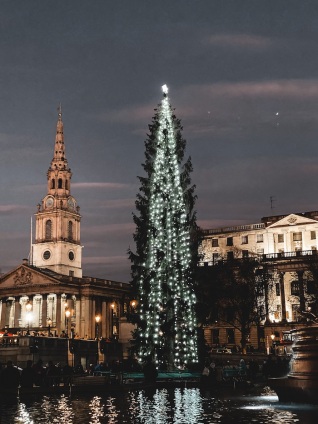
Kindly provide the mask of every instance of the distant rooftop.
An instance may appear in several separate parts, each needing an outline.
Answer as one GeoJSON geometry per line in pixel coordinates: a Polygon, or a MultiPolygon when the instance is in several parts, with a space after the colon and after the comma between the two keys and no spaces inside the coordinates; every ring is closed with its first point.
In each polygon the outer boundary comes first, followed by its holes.
{"type": "Polygon", "coordinates": [[[282,219],[291,214],[292,214],[318,220],[318,211],[311,211],[307,212],[297,213],[292,213],[281,215],[274,215],[261,218],[261,223],[249,224],[234,226],[223,227],[203,230],[203,235],[208,235],[237,232],[246,231],[260,230],[265,228],[282,219]]]}

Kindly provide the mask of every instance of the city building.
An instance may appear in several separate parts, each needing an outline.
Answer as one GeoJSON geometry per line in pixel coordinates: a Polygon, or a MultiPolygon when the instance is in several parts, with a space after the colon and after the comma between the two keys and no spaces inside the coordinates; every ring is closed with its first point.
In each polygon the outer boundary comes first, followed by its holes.
{"type": "MultiPolygon", "coordinates": [[[[268,346],[274,341],[278,342],[282,339],[284,331],[298,326],[304,319],[302,312],[309,312],[316,299],[318,260],[317,249],[318,211],[263,217],[260,223],[204,230],[203,239],[199,251],[201,259],[199,266],[212,267],[220,261],[242,260],[246,258],[254,258],[270,272],[271,280],[267,300],[269,305],[268,316],[264,318],[261,328],[253,328],[250,337],[250,342],[253,347],[268,346]]],[[[216,323],[206,328],[205,333],[206,340],[212,345],[216,344],[239,345],[240,334],[225,323],[216,323]]]]}
{"type": "Polygon", "coordinates": [[[11,271],[0,277],[0,330],[18,334],[66,335],[72,337],[87,339],[102,338],[127,344],[130,337],[130,326],[126,321],[125,312],[129,306],[130,284],[98,278],[83,276],[82,267],[82,247],[80,237],[80,224],[81,220],[80,209],[75,198],[71,194],[71,173],[66,156],[63,129],[62,112],[59,108],[53,158],[47,173],[47,192],[38,206],[35,215],[35,236],[28,259],[11,271]]]}

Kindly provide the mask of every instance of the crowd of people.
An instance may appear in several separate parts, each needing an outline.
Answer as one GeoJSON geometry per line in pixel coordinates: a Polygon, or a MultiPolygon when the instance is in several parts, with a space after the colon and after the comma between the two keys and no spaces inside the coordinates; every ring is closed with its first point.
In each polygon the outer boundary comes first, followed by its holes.
{"type": "Polygon", "coordinates": [[[73,373],[84,372],[83,368],[79,369],[73,369],[69,364],[61,365],[60,363],[54,364],[51,360],[44,367],[43,362],[40,358],[35,364],[32,360],[27,360],[26,367],[22,369],[14,365],[10,359],[5,366],[0,365],[0,391],[16,391],[19,387],[24,388],[31,388],[35,386],[46,387],[50,387],[62,385],[67,386],[71,384],[73,373]]]}
{"type": "Polygon", "coordinates": [[[248,381],[254,383],[258,381],[267,381],[268,378],[275,377],[281,377],[287,375],[289,368],[289,362],[290,358],[286,356],[282,357],[273,355],[269,355],[262,363],[253,358],[247,361],[241,358],[236,365],[229,361],[209,359],[206,362],[202,371],[201,378],[202,383],[207,386],[214,385],[229,381],[233,382],[246,382],[248,381]]]}
{"type": "MultiPolygon", "coordinates": [[[[44,387],[49,387],[70,386],[72,383],[73,376],[86,375],[96,376],[109,374],[109,378],[113,378],[115,383],[121,383],[122,372],[142,372],[143,369],[136,360],[129,359],[124,363],[114,359],[110,363],[106,362],[90,363],[85,370],[81,364],[72,367],[67,364],[55,363],[51,360],[44,364],[41,358],[34,363],[31,359],[27,361],[25,368],[20,368],[14,365],[10,359],[5,366],[0,363],[0,393],[8,389],[11,392],[17,391],[18,387],[29,389],[35,386],[44,387]]],[[[150,370],[147,375],[152,375],[150,370]]]]}

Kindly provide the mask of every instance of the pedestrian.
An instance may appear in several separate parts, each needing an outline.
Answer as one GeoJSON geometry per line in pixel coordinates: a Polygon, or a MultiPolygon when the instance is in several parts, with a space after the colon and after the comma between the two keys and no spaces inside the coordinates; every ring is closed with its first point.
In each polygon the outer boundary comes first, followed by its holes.
{"type": "Polygon", "coordinates": [[[208,364],[206,363],[202,371],[201,378],[201,383],[205,386],[209,385],[208,384],[209,379],[210,371],[208,364]]]}
{"type": "Polygon", "coordinates": [[[24,388],[32,388],[34,383],[35,377],[34,369],[32,367],[32,360],[28,360],[27,363],[26,368],[23,369],[21,373],[21,387],[24,388]]]}
{"type": "Polygon", "coordinates": [[[243,358],[241,358],[239,364],[239,373],[241,377],[246,377],[247,371],[246,363],[245,362],[243,358]]]}
{"type": "Polygon", "coordinates": [[[43,366],[43,362],[42,359],[39,359],[36,364],[33,365],[33,369],[35,374],[35,378],[34,383],[36,386],[43,386],[44,382],[45,372],[45,370],[43,366]]]}
{"type": "Polygon", "coordinates": [[[3,370],[1,374],[1,385],[2,391],[4,388],[6,392],[13,392],[17,391],[20,383],[20,374],[19,370],[15,367],[13,366],[13,362],[9,359],[6,366],[3,370]]]}
{"type": "Polygon", "coordinates": [[[48,363],[48,366],[46,370],[46,383],[49,387],[56,386],[57,368],[51,359],[48,363]]]}
{"type": "Polygon", "coordinates": [[[71,386],[72,382],[73,369],[68,363],[63,367],[62,371],[63,379],[64,386],[71,386]]]}

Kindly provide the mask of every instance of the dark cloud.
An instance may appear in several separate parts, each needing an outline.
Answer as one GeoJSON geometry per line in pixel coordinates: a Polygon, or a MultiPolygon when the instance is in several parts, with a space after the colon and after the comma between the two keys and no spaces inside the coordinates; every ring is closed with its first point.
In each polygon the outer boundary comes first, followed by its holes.
{"type": "Polygon", "coordinates": [[[315,191],[318,123],[318,19],[316,1],[276,0],[177,0],[147,1],[77,0],[46,2],[17,0],[3,3],[0,18],[1,89],[0,112],[0,237],[0,266],[3,271],[19,263],[29,253],[30,221],[39,202],[46,194],[46,175],[53,153],[58,104],[62,101],[66,154],[73,173],[71,190],[81,207],[84,274],[126,281],[130,278],[126,251],[132,243],[134,202],[139,185],[137,175],[143,175],[144,142],[154,109],[161,99],[161,86],[167,83],[172,104],[182,122],[187,143],[187,154],[191,155],[194,169],[192,181],[197,185],[197,214],[200,225],[207,227],[259,222],[260,218],[271,213],[269,197],[276,196],[274,212],[283,213],[316,209],[315,191]]]}

